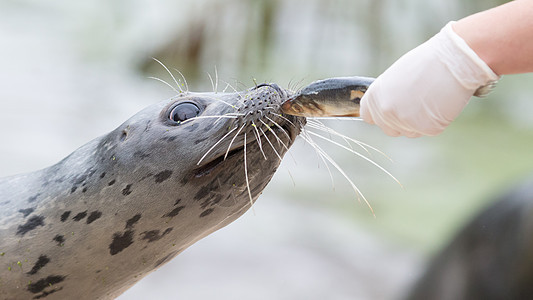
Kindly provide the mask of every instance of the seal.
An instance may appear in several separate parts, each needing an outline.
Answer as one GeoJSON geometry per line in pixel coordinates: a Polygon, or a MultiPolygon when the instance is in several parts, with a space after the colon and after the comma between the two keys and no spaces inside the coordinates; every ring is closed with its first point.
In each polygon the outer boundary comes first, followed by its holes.
{"type": "Polygon", "coordinates": [[[272,177],[283,157],[306,122],[305,118],[280,114],[280,106],[292,93],[274,84],[262,84],[242,92],[226,93],[200,93],[184,92],[173,98],[146,108],[109,133],[89,142],[55,165],[35,172],[0,179],[0,294],[2,299],[112,299],[149,273],[166,263],[195,242],[235,220],[250,208],[272,177]]]}
{"type": "Polygon", "coordinates": [[[531,201],[533,193],[533,178],[530,177],[512,189],[490,200],[490,204],[464,226],[430,262],[426,270],[421,275],[418,281],[404,299],[414,300],[425,299],[533,299],[533,261],[532,257],[533,249],[533,201],[531,201]]]}

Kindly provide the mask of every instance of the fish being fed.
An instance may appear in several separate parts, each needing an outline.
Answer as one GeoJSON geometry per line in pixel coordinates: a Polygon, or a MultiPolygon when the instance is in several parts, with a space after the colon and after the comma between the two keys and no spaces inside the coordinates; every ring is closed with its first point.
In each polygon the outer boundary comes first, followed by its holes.
{"type": "Polygon", "coordinates": [[[315,81],[304,88],[298,93],[290,98],[282,104],[281,109],[283,113],[296,116],[307,117],[359,117],[360,100],[370,85],[375,79],[374,78],[353,76],[355,77],[338,77],[315,81]]]}

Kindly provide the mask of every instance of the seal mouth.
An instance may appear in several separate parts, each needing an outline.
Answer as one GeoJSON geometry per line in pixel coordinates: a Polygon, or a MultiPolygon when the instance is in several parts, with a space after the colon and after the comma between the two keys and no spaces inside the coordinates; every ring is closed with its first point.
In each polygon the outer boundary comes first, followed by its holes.
{"type": "MultiPolygon", "coordinates": [[[[241,154],[244,150],[244,145],[229,151],[227,155],[221,155],[208,162],[204,164],[200,167],[195,170],[195,177],[199,178],[208,175],[226,160],[230,159],[238,155],[243,155],[241,154]]],[[[251,144],[252,142],[248,143],[251,144]]]]}
{"type": "MultiPolygon", "coordinates": [[[[203,164],[198,168],[194,172],[196,178],[203,177],[208,175],[227,160],[230,160],[234,157],[242,156],[245,149],[245,144],[232,148],[229,152],[222,154],[203,164]]],[[[289,137],[291,142],[295,140],[298,134],[298,131],[295,127],[297,126],[286,123],[279,126],[282,128],[271,128],[278,133],[282,133],[283,130],[289,137]]],[[[246,143],[246,148],[250,148],[254,144],[257,142],[255,138],[246,143]]]]}

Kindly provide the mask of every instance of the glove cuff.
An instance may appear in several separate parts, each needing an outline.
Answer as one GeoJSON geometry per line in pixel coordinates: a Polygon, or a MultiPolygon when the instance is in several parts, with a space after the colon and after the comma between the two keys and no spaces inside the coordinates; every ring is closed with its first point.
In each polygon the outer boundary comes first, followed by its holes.
{"type": "Polygon", "coordinates": [[[440,58],[446,65],[455,78],[467,89],[472,91],[475,96],[483,96],[489,93],[500,77],[496,74],[491,69],[468,45],[461,37],[454,32],[452,26],[456,22],[452,21],[447,24],[438,34],[433,37],[439,46],[436,49],[440,58]]]}

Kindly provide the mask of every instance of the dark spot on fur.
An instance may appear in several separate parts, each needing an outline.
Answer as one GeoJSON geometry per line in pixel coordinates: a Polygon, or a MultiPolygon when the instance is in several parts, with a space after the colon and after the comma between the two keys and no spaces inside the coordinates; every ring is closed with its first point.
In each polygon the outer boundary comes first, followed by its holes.
{"type": "Polygon", "coordinates": [[[154,264],[154,268],[156,268],[169,261],[176,255],[179,253],[179,250],[170,253],[161,259],[157,261],[155,265],[154,264]]]}
{"type": "Polygon", "coordinates": [[[91,212],[91,213],[87,219],[87,224],[90,224],[102,216],[102,212],[98,211],[95,211],[91,212]]]}
{"type": "Polygon", "coordinates": [[[137,151],[134,153],[134,157],[137,157],[141,159],[141,160],[146,158],[150,157],[150,154],[139,151],[137,151]]]}
{"type": "Polygon", "coordinates": [[[148,174],[141,178],[138,182],[140,182],[154,175],[152,173],[148,173],[148,174]]]}
{"type": "Polygon", "coordinates": [[[77,186],[73,186],[71,189],[71,194],[75,192],[77,190],[77,186]]]}
{"type": "Polygon", "coordinates": [[[141,214],[138,214],[127,220],[125,229],[132,229],[135,224],[140,220],[141,216],[141,214]]]}
{"type": "Polygon", "coordinates": [[[174,142],[172,141],[176,140],[177,136],[172,136],[164,138],[164,140],[168,141],[169,142],[174,142]]]}
{"type": "Polygon", "coordinates": [[[44,226],[44,217],[42,216],[33,216],[23,225],[19,225],[17,231],[16,235],[21,235],[23,236],[28,232],[34,229],[38,226],[44,226]]]}
{"type": "Polygon", "coordinates": [[[83,211],[85,212],[81,212],[77,214],[77,215],[73,217],[73,220],[77,222],[81,220],[87,216],[87,211],[83,211]]]}
{"type": "Polygon", "coordinates": [[[175,203],[174,202],[174,206],[178,205],[181,201],[181,199],[177,199],[175,203]]]}
{"type": "Polygon", "coordinates": [[[97,270],[95,273],[97,274],[101,272],[101,270],[97,270]]]}
{"type": "Polygon", "coordinates": [[[29,275],[33,275],[35,274],[42,268],[47,264],[51,261],[50,260],[47,256],[43,255],[40,255],[37,261],[29,272],[26,273],[29,275]]]}
{"type": "Polygon", "coordinates": [[[53,239],[53,241],[56,241],[58,245],[59,246],[63,246],[65,241],[64,236],[62,235],[56,235],[53,239]]]}
{"type": "Polygon", "coordinates": [[[28,202],[32,202],[36,201],[38,197],[40,194],[37,194],[33,196],[28,199],[28,202]]]}
{"type": "Polygon", "coordinates": [[[123,130],[121,135],[120,137],[120,141],[125,141],[128,135],[128,131],[126,130],[127,129],[123,130]]]}
{"type": "Polygon", "coordinates": [[[68,218],[71,212],[72,211],[65,211],[61,216],[60,218],[61,222],[65,222],[68,218]]]}
{"type": "Polygon", "coordinates": [[[195,141],[194,144],[196,145],[203,142],[209,138],[207,137],[203,138],[202,138],[195,141]]]}
{"type": "Polygon", "coordinates": [[[111,185],[115,184],[116,180],[114,179],[112,180],[108,183],[108,186],[113,186],[111,185]]]}
{"type": "Polygon", "coordinates": [[[127,196],[131,194],[132,193],[131,186],[132,188],[132,184],[128,184],[122,191],[122,194],[125,196],[127,196]]]}
{"type": "Polygon", "coordinates": [[[171,176],[173,172],[170,170],[166,170],[159,173],[154,176],[155,178],[155,182],[158,183],[164,182],[166,180],[171,176]]]}
{"type": "Polygon", "coordinates": [[[24,218],[26,217],[33,212],[35,208],[29,208],[25,209],[20,209],[19,212],[22,213],[24,218]]]}
{"type": "Polygon", "coordinates": [[[162,216],[163,217],[173,217],[177,216],[182,209],[186,207],[184,206],[180,206],[173,209],[173,210],[162,216]]]}
{"type": "Polygon", "coordinates": [[[33,299],[39,299],[47,297],[49,295],[62,290],[64,288],[62,287],[58,288],[54,288],[53,290],[49,291],[42,292],[41,294],[35,296],[33,299]]]}
{"type": "Polygon", "coordinates": [[[78,185],[84,182],[88,176],[88,175],[85,174],[85,175],[78,176],[75,180],[74,183],[76,185],[78,185]]]}
{"type": "Polygon", "coordinates": [[[115,255],[122,251],[133,243],[133,233],[135,233],[131,230],[126,230],[122,235],[119,231],[113,235],[113,240],[111,244],[109,245],[110,253],[111,255],[115,255]]]}
{"type": "Polygon", "coordinates": [[[146,126],[144,130],[144,132],[148,131],[150,129],[151,125],[151,120],[149,120],[146,124],[146,126]]]}
{"type": "Polygon", "coordinates": [[[211,190],[209,187],[205,186],[198,191],[194,197],[195,200],[201,200],[208,196],[211,190]]]}
{"type": "Polygon", "coordinates": [[[106,176],[106,172],[104,172],[100,174],[100,177],[101,179],[105,177],[106,176]]]}
{"type": "Polygon", "coordinates": [[[200,214],[200,218],[204,217],[212,213],[214,209],[215,208],[210,208],[204,211],[200,214]]]}
{"type": "Polygon", "coordinates": [[[140,234],[145,235],[141,238],[144,240],[148,240],[148,242],[151,242],[156,241],[160,239],[159,230],[152,230],[150,231],[146,231],[140,234]]]}
{"type": "Polygon", "coordinates": [[[156,241],[160,239],[167,234],[171,232],[173,228],[168,228],[161,234],[160,235],[160,230],[156,230],[146,231],[142,233],[140,233],[144,235],[142,239],[144,240],[148,240],[148,242],[152,242],[156,241]]]}
{"type": "Polygon", "coordinates": [[[219,194],[220,195],[216,195],[216,197],[212,198],[207,198],[201,203],[201,207],[202,209],[206,209],[208,206],[212,206],[219,203],[222,200],[223,196],[219,194]]]}
{"type": "Polygon", "coordinates": [[[32,293],[38,293],[42,291],[46,288],[54,284],[57,284],[63,281],[67,277],[65,276],[55,275],[51,275],[49,276],[41,279],[34,283],[32,283],[28,284],[28,288],[26,289],[32,293]]]}
{"type": "Polygon", "coordinates": [[[82,189],[82,193],[85,193],[87,191],[87,187],[85,187],[82,189]]]}

